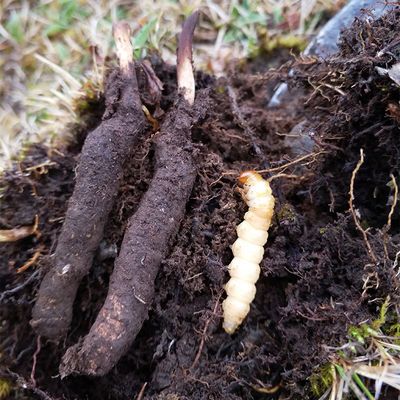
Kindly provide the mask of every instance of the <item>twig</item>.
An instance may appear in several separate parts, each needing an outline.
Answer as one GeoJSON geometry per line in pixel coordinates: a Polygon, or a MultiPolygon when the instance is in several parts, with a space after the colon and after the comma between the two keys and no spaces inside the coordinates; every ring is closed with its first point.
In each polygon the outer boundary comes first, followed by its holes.
{"type": "Polygon", "coordinates": [[[256,172],[261,173],[269,173],[278,171],[283,170],[289,167],[290,166],[297,164],[307,159],[312,157],[316,157],[322,154],[326,154],[328,152],[324,151],[319,151],[321,152],[311,153],[307,154],[291,161],[281,166],[261,170],[257,170],[256,172]]]}
{"type": "Polygon", "coordinates": [[[23,265],[19,268],[17,270],[17,274],[21,273],[25,271],[31,266],[35,264],[41,255],[42,254],[43,246],[40,246],[35,252],[33,256],[23,265]]]}
{"type": "Polygon", "coordinates": [[[56,165],[57,165],[57,163],[53,161],[47,160],[47,161],[31,166],[28,167],[23,169],[22,172],[28,172],[32,171],[36,172],[40,175],[45,174],[48,172],[48,167],[50,167],[56,165]]]}
{"type": "Polygon", "coordinates": [[[218,307],[221,294],[219,294],[215,303],[213,311],[211,316],[206,321],[201,335],[201,339],[198,350],[196,354],[195,358],[190,368],[191,369],[193,369],[198,363],[205,343],[207,331],[210,323],[212,319],[216,314],[217,309],[218,307]]]}
{"type": "Polygon", "coordinates": [[[377,262],[377,258],[370,244],[367,236],[367,232],[363,229],[360,223],[355,210],[353,202],[354,200],[354,185],[357,174],[359,170],[364,162],[364,153],[362,147],[360,150],[360,159],[352,173],[350,184],[349,199],[349,205],[351,213],[353,217],[354,222],[357,228],[361,232],[370,257],[374,264],[378,263],[377,262]]]}
{"type": "Polygon", "coordinates": [[[33,386],[36,387],[35,373],[36,371],[37,357],[40,352],[41,348],[41,336],[39,335],[37,336],[36,345],[36,349],[33,355],[33,361],[31,373],[30,378],[33,386]]]}
{"type": "Polygon", "coordinates": [[[7,372],[10,376],[11,378],[15,379],[18,386],[19,387],[26,390],[29,390],[38,396],[43,400],[57,400],[54,398],[50,397],[47,393],[40,389],[34,386],[23,377],[20,375],[10,370],[7,370],[7,372]]]}
{"type": "Polygon", "coordinates": [[[385,229],[388,232],[390,230],[392,221],[392,217],[396,206],[398,201],[398,191],[399,191],[397,183],[395,178],[393,174],[390,174],[390,175],[394,189],[394,196],[393,203],[392,203],[390,211],[388,215],[387,223],[385,229]]]}
{"type": "MultiPolygon", "coordinates": [[[[301,162],[311,157],[317,157],[318,155],[328,153],[325,151],[319,151],[321,152],[314,153],[310,153],[304,156],[302,156],[287,163],[281,166],[260,170],[256,170],[254,171],[261,174],[265,174],[282,170],[284,170],[289,167],[296,164],[301,162]]],[[[231,170],[229,171],[223,172],[217,181],[213,182],[214,183],[220,180],[223,176],[231,176],[240,174],[240,171],[236,170],[231,170]]],[[[302,165],[307,165],[315,161],[316,160],[314,160],[302,165]]],[[[276,177],[286,176],[284,175],[286,174],[278,174],[280,175],[276,177]]],[[[292,177],[292,175],[288,175],[287,177],[292,177]]],[[[270,179],[276,179],[271,177],[270,179]]]]}
{"type": "Polygon", "coordinates": [[[136,399],[137,400],[142,400],[142,399],[144,395],[145,390],[148,384],[148,382],[145,382],[142,387],[138,394],[138,395],[136,399]]]}
{"type": "Polygon", "coordinates": [[[36,277],[40,274],[40,270],[37,270],[31,274],[26,281],[19,285],[9,290],[4,291],[0,296],[0,302],[6,297],[10,295],[14,294],[20,291],[36,279],[36,277]]]}
{"type": "Polygon", "coordinates": [[[284,178],[287,179],[295,179],[302,180],[306,177],[304,176],[300,176],[293,174],[279,173],[281,174],[278,174],[274,175],[267,179],[268,182],[270,182],[276,179],[284,178]]]}
{"type": "Polygon", "coordinates": [[[388,244],[389,239],[388,234],[388,233],[391,228],[392,218],[398,199],[398,186],[395,178],[393,174],[390,174],[391,179],[393,187],[394,187],[394,196],[390,211],[389,212],[386,225],[384,226],[382,230],[383,242],[384,251],[386,259],[389,259],[388,244]]]}
{"type": "Polygon", "coordinates": [[[0,230],[0,243],[3,242],[12,242],[17,241],[34,234],[37,234],[38,225],[39,221],[38,215],[35,216],[34,224],[31,226],[23,226],[19,228],[14,228],[6,230],[0,230]]]}

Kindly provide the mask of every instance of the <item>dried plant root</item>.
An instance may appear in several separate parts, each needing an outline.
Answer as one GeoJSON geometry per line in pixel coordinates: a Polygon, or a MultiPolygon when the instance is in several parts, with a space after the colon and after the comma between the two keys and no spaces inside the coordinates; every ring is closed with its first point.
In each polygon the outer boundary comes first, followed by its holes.
{"type": "MultiPolygon", "coordinates": [[[[82,343],[68,349],[59,368],[63,376],[73,373],[79,373],[89,375],[105,375],[128,350],[147,316],[154,294],[154,282],[161,262],[167,253],[170,239],[174,236],[184,215],[186,203],[190,195],[196,176],[196,168],[192,157],[191,134],[192,115],[191,98],[181,97],[168,114],[155,141],[156,168],[152,181],[136,212],[129,220],[119,255],[115,263],[106,300],[94,324],[82,343]]],[[[187,23],[195,24],[197,19],[192,16],[184,25],[183,32],[187,33],[189,28],[193,33],[193,27],[187,23]]],[[[184,96],[190,92],[182,89],[184,96]]]]}
{"type": "Polygon", "coordinates": [[[23,226],[18,228],[14,228],[5,230],[0,230],[0,243],[5,242],[12,242],[17,241],[32,235],[38,233],[38,222],[39,224],[38,216],[35,216],[35,221],[33,225],[31,226],[23,226]]]}
{"type": "Polygon", "coordinates": [[[254,171],[246,171],[240,175],[239,180],[244,186],[242,191],[242,195],[246,203],[249,207],[249,211],[245,214],[244,221],[238,225],[237,230],[238,238],[232,246],[232,250],[234,257],[228,268],[231,278],[225,286],[227,297],[222,304],[224,315],[223,328],[228,334],[232,334],[242,322],[250,310],[250,305],[254,298],[256,293],[256,288],[255,284],[259,278],[260,270],[259,264],[262,260],[264,252],[263,246],[267,242],[268,236],[268,231],[271,221],[273,213],[275,201],[268,181],[264,180],[261,175],[254,171]]]}
{"type": "Polygon", "coordinates": [[[71,322],[73,302],[80,282],[90,269],[95,252],[102,237],[105,223],[115,200],[123,173],[123,165],[131,154],[136,140],[144,131],[147,125],[143,114],[132,57],[132,47],[129,41],[130,31],[127,23],[120,23],[115,26],[114,32],[120,60],[120,69],[110,75],[106,84],[106,108],[101,125],[93,131],[89,133],[83,146],[77,171],[75,187],[69,202],[64,222],[55,252],[53,268],[44,276],[34,309],[31,324],[40,335],[56,340],[65,335],[71,322]]]}

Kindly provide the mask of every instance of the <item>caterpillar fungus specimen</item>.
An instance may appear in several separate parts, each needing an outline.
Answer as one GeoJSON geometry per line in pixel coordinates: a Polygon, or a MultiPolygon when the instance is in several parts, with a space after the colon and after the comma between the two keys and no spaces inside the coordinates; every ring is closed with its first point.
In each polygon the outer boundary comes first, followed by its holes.
{"type": "Polygon", "coordinates": [[[222,304],[224,317],[223,328],[228,334],[232,334],[242,322],[250,310],[250,305],[254,298],[256,293],[256,288],[255,284],[259,278],[260,270],[259,264],[262,260],[264,252],[263,246],[267,242],[268,236],[268,229],[271,223],[275,202],[269,182],[263,178],[260,174],[254,171],[245,171],[239,176],[238,180],[243,186],[241,193],[244,200],[249,207],[244,217],[244,221],[237,226],[237,232],[238,238],[232,246],[232,250],[234,257],[228,268],[231,278],[225,286],[227,297],[222,304]]]}

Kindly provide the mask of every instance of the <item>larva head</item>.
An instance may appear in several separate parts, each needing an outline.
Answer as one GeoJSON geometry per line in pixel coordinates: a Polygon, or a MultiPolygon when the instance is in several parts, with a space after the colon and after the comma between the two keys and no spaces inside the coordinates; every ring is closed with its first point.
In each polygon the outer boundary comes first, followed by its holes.
{"type": "Polygon", "coordinates": [[[245,171],[238,177],[238,181],[243,185],[245,186],[249,186],[253,185],[262,180],[263,180],[262,176],[260,174],[253,170],[248,170],[250,171],[245,171]]]}

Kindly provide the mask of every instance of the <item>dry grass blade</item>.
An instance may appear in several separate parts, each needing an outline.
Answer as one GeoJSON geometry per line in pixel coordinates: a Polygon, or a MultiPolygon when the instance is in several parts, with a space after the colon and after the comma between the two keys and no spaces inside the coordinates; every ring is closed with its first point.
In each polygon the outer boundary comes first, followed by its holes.
{"type": "Polygon", "coordinates": [[[381,390],[382,384],[388,385],[400,391],[400,364],[392,365],[385,365],[377,366],[361,365],[356,368],[356,373],[366,378],[374,380],[376,383],[376,391],[375,398],[379,398],[381,390]]]}
{"type": "Polygon", "coordinates": [[[295,159],[283,165],[276,167],[261,170],[257,170],[257,172],[261,174],[266,173],[270,173],[279,171],[283,171],[289,167],[293,165],[295,165],[309,158],[313,158],[315,160],[316,157],[322,154],[326,154],[328,152],[324,151],[318,151],[320,152],[316,152],[310,153],[295,159]]]}
{"type": "MultiPolygon", "coordinates": [[[[385,336],[380,329],[374,330],[365,324],[358,332],[364,332],[365,337],[361,337],[363,342],[361,349],[363,350],[356,351],[354,345],[350,343],[341,347],[342,351],[346,348],[354,350],[345,356],[344,353],[330,365],[333,367],[331,387],[324,393],[320,399],[327,398],[329,393],[329,400],[341,400],[345,398],[349,392],[359,400],[375,400],[380,398],[384,384],[400,391],[400,345],[396,344],[398,340],[397,336],[385,336]],[[370,392],[372,387],[374,387],[374,394],[370,392]]],[[[387,309],[382,308],[380,318],[373,323],[384,324],[387,309]]]]}

